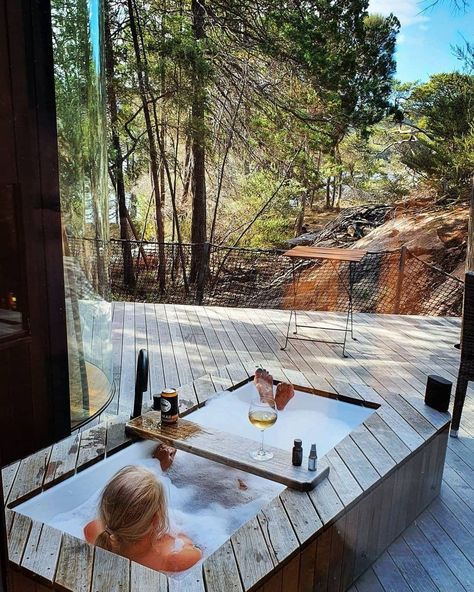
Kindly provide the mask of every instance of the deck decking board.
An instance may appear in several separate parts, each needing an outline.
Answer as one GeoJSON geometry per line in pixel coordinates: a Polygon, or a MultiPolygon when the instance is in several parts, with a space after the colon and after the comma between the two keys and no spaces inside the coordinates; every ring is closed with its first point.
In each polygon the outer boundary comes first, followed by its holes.
{"type": "Polygon", "coordinates": [[[251,520],[239,528],[231,537],[231,541],[243,585],[246,590],[252,587],[274,567],[274,563],[270,554],[257,517],[251,520]]]}
{"type": "Polygon", "coordinates": [[[130,565],[130,592],[168,592],[168,585],[167,578],[163,574],[132,561],[130,565]]]}
{"type": "Polygon", "coordinates": [[[314,534],[315,529],[323,525],[316,510],[306,492],[301,492],[287,488],[280,494],[280,499],[291,522],[299,542],[303,543],[314,534]]]}
{"type": "Polygon", "coordinates": [[[238,568],[230,541],[226,541],[213,555],[204,561],[203,569],[207,592],[242,592],[243,590],[239,575],[238,568]]]}
{"type": "Polygon", "coordinates": [[[66,478],[75,472],[80,440],[80,434],[74,433],[68,438],[57,443],[53,446],[44,481],[45,485],[54,481],[66,478]]]}
{"type": "Polygon", "coordinates": [[[273,501],[260,511],[257,516],[262,532],[275,565],[282,562],[298,548],[298,539],[293,526],[290,521],[280,498],[276,497],[273,501]]]}
{"type": "Polygon", "coordinates": [[[24,551],[21,564],[23,568],[29,569],[48,582],[53,582],[55,575],[62,537],[60,531],[45,524],[41,524],[33,522],[27,544],[24,551]]]}
{"type": "Polygon", "coordinates": [[[92,576],[94,553],[94,547],[82,540],[63,532],[61,546],[55,578],[55,585],[67,592],[89,592],[92,576]]]}
{"type": "MultiPolygon", "coordinates": [[[[439,590],[465,590],[464,586],[455,576],[449,568],[449,557],[443,558],[437,551],[416,524],[412,524],[403,534],[403,539],[423,567],[439,590]]],[[[396,561],[395,553],[392,554],[390,549],[391,557],[396,561]]]]}
{"type": "Polygon", "coordinates": [[[151,389],[151,395],[157,394],[161,393],[165,383],[159,336],[155,312],[154,305],[150,303],[145,303],[145,316],[147,327],[147,345],[149,361],[149,366],[151,389]]]}

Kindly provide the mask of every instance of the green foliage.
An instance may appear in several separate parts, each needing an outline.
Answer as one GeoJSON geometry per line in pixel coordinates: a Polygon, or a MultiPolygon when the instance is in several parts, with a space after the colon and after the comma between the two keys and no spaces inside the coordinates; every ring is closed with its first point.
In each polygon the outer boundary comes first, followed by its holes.
{"type": "Polygon", "coordinates": [[[402,162],[436,188],[440,194],[458,196],[467,191],[474,168],[474,75],[451,73],[432,76],[428,82],[415,88],[405,102],[405,117],[411,125],[411,140],[400,145],[402,162]]]}
{"type": "MultiPolygon", "coordinates": [[[[277,193],[263,213],[255,222],[241,242],[241,246],[265,248],[283,246],[286,240],[292,237],[294,221],[297,214],[297,200],[303,190],[296,181],[289,181],[277,193]]],[[[222,215],[227,220],[231,220],[233,233],[229,235],[229,243],[251,223],[257,212],[269,201],[276,191],[280,183],[277,175],[270,171],[258,171],[241,179],[236,192],[239,199],[226,202],[222,215]]]]}
{"type": "MultiPolygon", "coordinates": [[[[326,185],[333,187],[333,200],[340,186],[354,188],[363,193],[383,186],[381,194],[389,193],[392,175],[369,141],[375,127],[388,113],[395,67],[394,53],[399,24],[396,18],[368,14],[368,0],[309,0],[303,3],[271,0],[219,0],[201,3],[206,12],[203,37],[196,39],[191,0],[134,0],[161,168],[162,200],[167,240],[178,223],[184,240],[190,241],[193,187],[192,141],[199,135],[206,151],[207,235],[217,207],[215,239],[231,245],[239,235],[234,229],[251,219],[284,178],[284,184],[239,244],[258,246],[279,245],[294,233],[295,222],[305,206],[327,202],[326,185]],[[192,116],[197,91],[205,106],[204,118],[192,116]],[[363,150],[358,153],[344,144],[348,138],[356,138],[363,150]],[[177,218],[173,223],[172,193],[176,199],[177,218]]],[[[110,0],[116,66],[115,83],[118,106],[126,190],[138,196],[134,222],[142,233],[148,205],[153,198],[148,181],[150,156],[137,82],[137,67],[127,17],[120,0],[110,0]]],[[[153,233],[154,206],[144,236],[153,233]]]]}

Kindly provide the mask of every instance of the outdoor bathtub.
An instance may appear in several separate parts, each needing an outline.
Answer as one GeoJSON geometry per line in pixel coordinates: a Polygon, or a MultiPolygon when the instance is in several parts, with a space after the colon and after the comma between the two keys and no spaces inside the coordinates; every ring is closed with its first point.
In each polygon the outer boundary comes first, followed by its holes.
{"type": "Polygon", "coordinates": [[[168,502],[171,532],[186,532],[202,550],[204,559],[225,543],[238,528],[256,515],[260,509],[270,503],[285,487],[278,484],[178,450],[172,467],[166,472],[161,471],[159,461],[151,457],[157,443],[149,441],[140,441],[77,474],[16,507],[16,512],[79,538],[83,538],[83,527],[98,515],[97,511],[100,494],[106,484],[118,470],[128,465],[142,466],[152,471],[165,486],[168,502]]]}
{"type": "MultiPolygon", "coordinates": [[[[398,393],[381,396],[366,385],[338,382],[332,385],[312,374],[274,369],[275,377],[279,371],[296,384],[323,390],[330,396],[352,396],[379,406],[363,422],[318,461],[330,467],[329,476],[307,493],[284,488],[273,497],[269,489],[259,500],[264,502],[259,511],[257,505],[244,517],[245,521],[215,550],[183,578],[168,577],[88,544],[68,532],[64,523],[61,531],[48,524],[47,509],[41,509],[41,490],[56,490],[91,473],[82,470],[92,464],[103,476],[136,448],[119,420],[100,425],[29,457],[2,471],[7,501],[6,516],[9,533],[9,557],[15,592],[57,590],[104,592],[248,592],[302,592],[306,590],[345,590],[359,576],[438,494],[441,483],[450,417],[426,407],[421,399],[398,393]],[[16,511],[30,508],[31,517],[16,511]]],[[[214,392],[230,388],[248,379],[255,369],[232,366],[217,376],[207,376],[179,389],[182,413],[191,412],[214,392]]]]}

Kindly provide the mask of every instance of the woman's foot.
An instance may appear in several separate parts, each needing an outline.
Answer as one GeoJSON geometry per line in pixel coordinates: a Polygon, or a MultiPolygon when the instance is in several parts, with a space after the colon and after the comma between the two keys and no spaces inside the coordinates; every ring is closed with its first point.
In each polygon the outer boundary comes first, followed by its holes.
{"type": "Polygon", "coordinates": [[[276,389],[275,400],[277,408],[280,411],[284,409],[288,403],[294,396],[294,388],[292,384],[282,382],[277,385],[276,389]]]}
{"type": "Polygon", "coordinates": [[[174,460],[176,453],[176,449],[161,442],[153,452],[153,457],[159,460],[162,471],[168,470],[171,466],[174,460]]]}
{"type": "Polygon", "coordinates": [[[273,395],[273,377],[269,374],[267,370],[259,368],[255,371],[254,380],[254,384],[259,394],[261,402],[269,402],[274,400],[273,395]]]}

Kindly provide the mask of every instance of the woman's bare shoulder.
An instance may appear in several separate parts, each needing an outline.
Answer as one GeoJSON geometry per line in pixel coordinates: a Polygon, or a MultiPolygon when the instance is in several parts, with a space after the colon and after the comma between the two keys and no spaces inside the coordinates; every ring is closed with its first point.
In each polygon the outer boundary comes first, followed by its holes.
{"type": "Polygon", "coordinates": [[[202,557],[202,551],[192,543],[191,539],[182,533],[177,535],[165,535],[160,541],[157,548],[158,554],[154,557],[155,569],[172,572],[179,572],[188,569],[198,562],[202,557]]]}
{"type": "Polygon", "coordinates": [[[95,544],[96,539],[103,530],[103,526],[101,521],[98,519],[96,519],[91,521],[85,526],[83,530],[86,541],[91,544],[95,544]]]}

